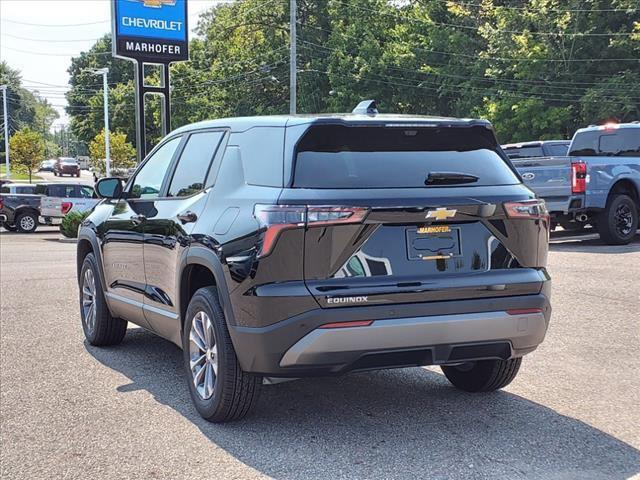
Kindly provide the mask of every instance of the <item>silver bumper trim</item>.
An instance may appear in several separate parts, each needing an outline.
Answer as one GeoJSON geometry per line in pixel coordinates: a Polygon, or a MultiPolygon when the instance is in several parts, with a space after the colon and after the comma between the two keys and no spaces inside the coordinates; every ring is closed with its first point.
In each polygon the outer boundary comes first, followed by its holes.
{"type": "Polygon", "coordinates": [[[429,347],[439,345],[453,345],[478,342],[510,341],[515,357],[519,350],[527,351],[533,349],[543,341],[548,326],[542,312],[514,315],[501,311],[469,314],[446,315],[380,320],[374,321],[370,326],[327,329],[319,328],[306,335],[290,348],[281,359],[280,366],[285,367],[317,364],[320,357],[330,359],[331,355],[343,352],[369,352],[379,350],[429,347]]]}

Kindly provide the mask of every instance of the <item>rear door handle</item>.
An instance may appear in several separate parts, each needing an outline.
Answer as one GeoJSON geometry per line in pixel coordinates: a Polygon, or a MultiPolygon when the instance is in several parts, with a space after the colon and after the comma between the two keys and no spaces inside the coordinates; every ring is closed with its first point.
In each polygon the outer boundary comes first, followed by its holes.
{"type": "Polygon", "coordinates": [[[138,215],[134,215],[130,217],[130,219],[134,225],[139,225],[145,222],[146,220],[146,216],[139,214],[138,215]]]}
{"type": "Polygon", "coordinates": [[[191,223],[195,222],[197,220],[197,216],[194,212],[190,211],[188,211],[181,214],[177,215],[178,220],[180,220],[182,224],[191,223]]]}

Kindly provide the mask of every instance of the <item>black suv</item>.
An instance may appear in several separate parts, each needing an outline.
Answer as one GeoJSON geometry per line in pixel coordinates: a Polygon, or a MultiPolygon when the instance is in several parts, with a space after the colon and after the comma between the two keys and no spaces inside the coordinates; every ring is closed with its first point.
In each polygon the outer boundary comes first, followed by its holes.
{"type": "Polygon", "coordinates": [[[524,185],[499,146],[488,121],[410,116],[378,115],[371,107],[362,113],[321,116],[283,116],[222,119],[189,125],[172,132],[149,155],[127,182],[114,178],[100,179],[96,188],[104,199],[80,227],[77,260],[82,326],[90,345],[112,345],[122,341],[129,321],[182,346],[190,393],[200,415],[217,423],[244,417],[257,397],[259,385],[285,379],[396,367],[439,365],[454,386],[472,392],[498,390],[516,377],[523,356],[542,343],[550,319],[550,279],[546,271],[549,220],[543,203],[524,185]]]}

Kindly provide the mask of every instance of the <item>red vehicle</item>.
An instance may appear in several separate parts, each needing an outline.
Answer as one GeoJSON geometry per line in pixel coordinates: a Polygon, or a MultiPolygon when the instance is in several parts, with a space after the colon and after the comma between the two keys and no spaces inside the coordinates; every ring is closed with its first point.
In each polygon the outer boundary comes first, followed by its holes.
{"type": "Polygon", "coordinates": [[[68,175],[73,176],[80,177],[80,167],[76,159],[72,158],[65,157],[61,157],[57,159],[53,169],[54,176],[59,176],[68,175]]]}

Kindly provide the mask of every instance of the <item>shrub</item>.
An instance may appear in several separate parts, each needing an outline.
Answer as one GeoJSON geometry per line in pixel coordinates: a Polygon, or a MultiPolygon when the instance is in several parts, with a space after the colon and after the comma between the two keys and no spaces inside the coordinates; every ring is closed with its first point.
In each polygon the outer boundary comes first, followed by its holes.
{"type": "Polygon", "coordinates": [[[60,231],[65,237],[70,238],[77,238],[78,229],[82,221],[88,216],[90,212],[69,212],[63,219],[60,227],[60,231]]]}

